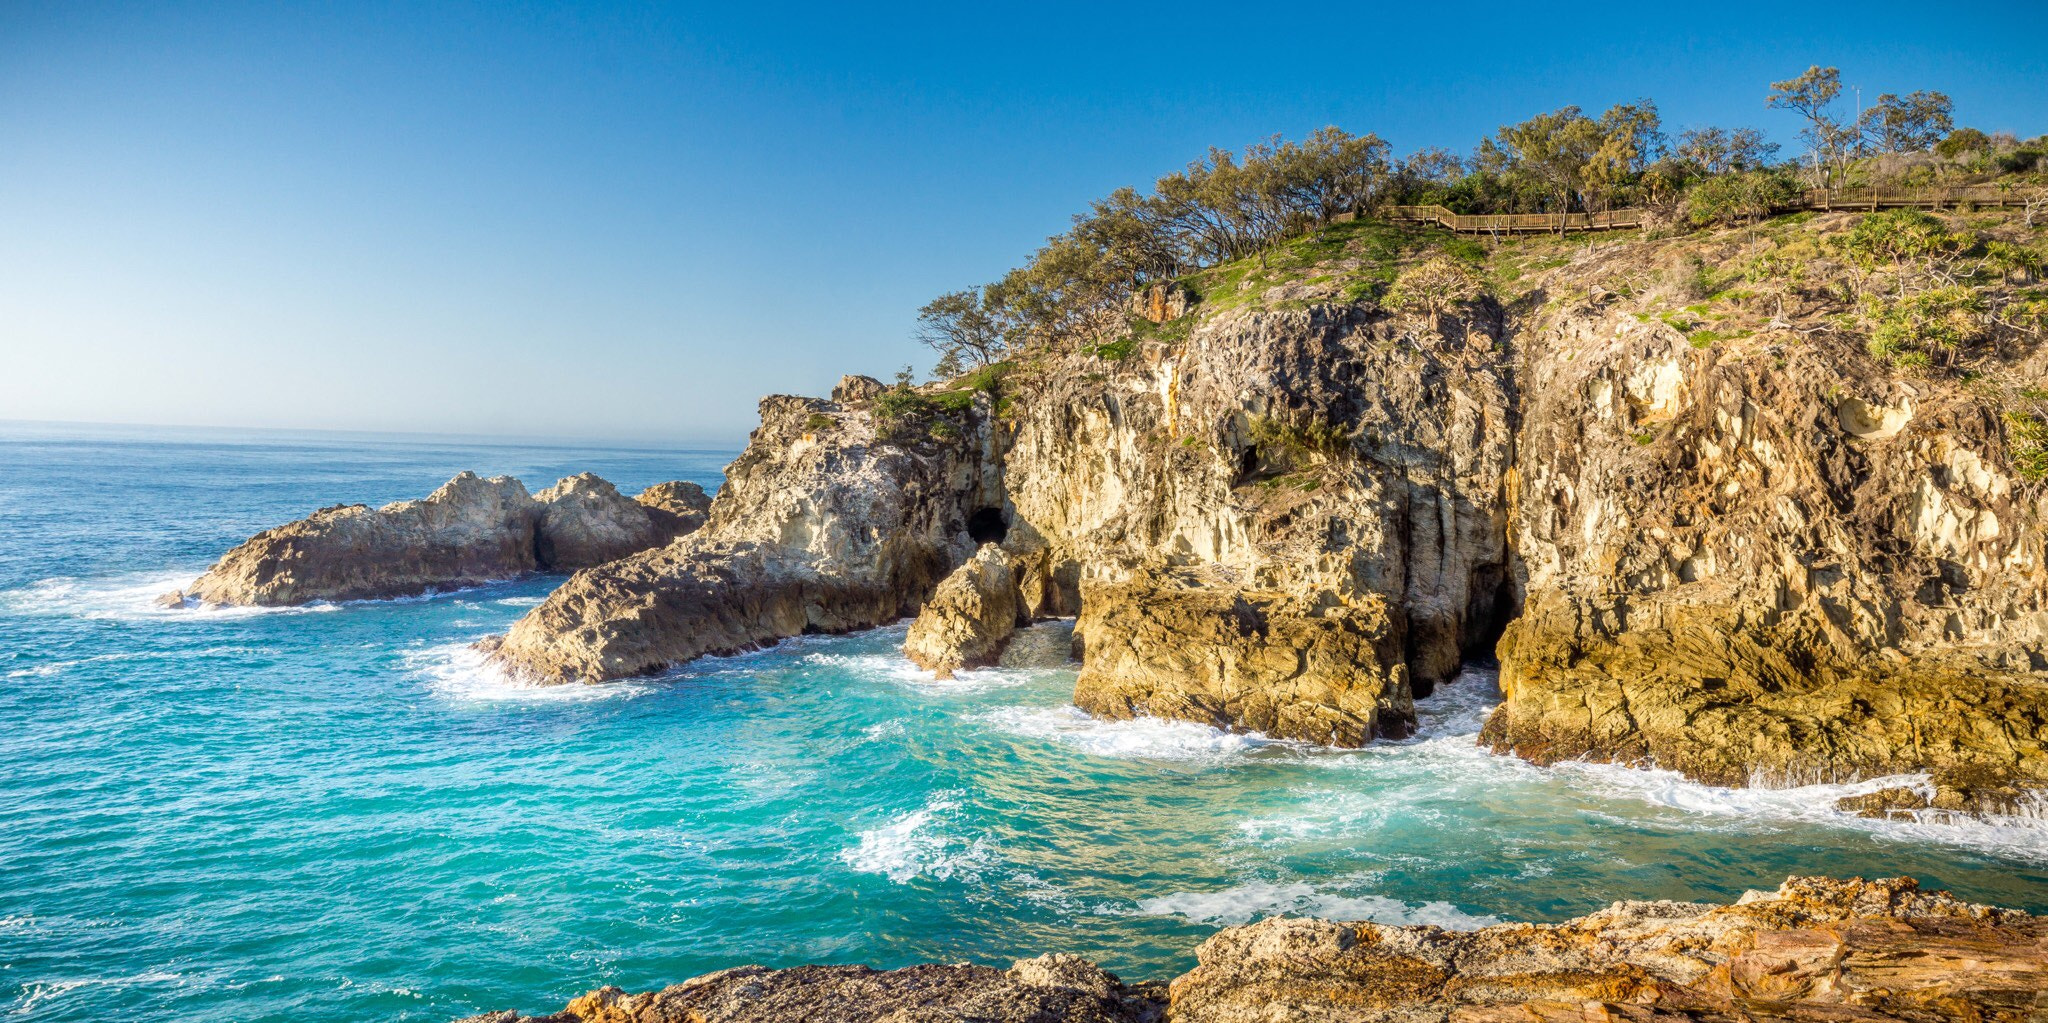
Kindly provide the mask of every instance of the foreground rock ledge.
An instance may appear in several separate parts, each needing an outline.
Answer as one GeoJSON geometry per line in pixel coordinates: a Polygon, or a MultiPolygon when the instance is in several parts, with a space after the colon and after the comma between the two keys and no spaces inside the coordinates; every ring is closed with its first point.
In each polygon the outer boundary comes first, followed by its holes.
{"type": "Polygon", "coordinates": [[[1750,892],[1731,905],[1631,900],[1559,925],[1507,924],[1473,932],[1282,917],[1220,931],[1199,946],[1197,968],[1167,984],[1127,984],[1071,954],[1020,961],[1007,971],[969,965],[922,965],[886,972],[848,965],[730,969],[642,995],[604,987],[543,1018],[503,1012],[474,1017],[464,1023],[860,1023],[883,1020],[1063,1023],[1164,1020],[1173,1023],[1392,1023],[1712,1023],[1769,1020],[1835,1021],[1954,1020],[2036,1023],[2048,1019],[2048,920],[1923,891],[1909,878],[1869,881],[1794,877],[1772,892],[1750,892]]]}

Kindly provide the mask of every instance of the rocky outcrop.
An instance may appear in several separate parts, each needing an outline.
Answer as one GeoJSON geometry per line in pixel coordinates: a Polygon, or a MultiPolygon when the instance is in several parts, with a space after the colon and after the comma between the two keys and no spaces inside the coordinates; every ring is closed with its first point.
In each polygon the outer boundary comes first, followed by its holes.
{"type": "Polygon", "coordinates": [[[1791,878],[1773,892],[1752,891],[1731,905],[1627,901],[1561,924],[1506,924],[1472,932],[1282,917],[1220,931],[1199,946],[1197,967],[1166,985],[1125,983],[1070,954],[1021,961],[1006,972],[978,966],[917,966],[883,973],[856,966],[732,969],[638,996],[605,987],[575,1000],[561,1013],[535,1018],[508,1012],[475,1017],[468,1023],[862,1023],[913,1020],[1222,1023],[1734,1023],[1741,1021],[1933,1021],[2030,1023],[2048,1014],[2048,921],[1920,890],[1910,878],[1875,881],[1791,878]]]}
{"type": "Polygon", "coordinates": [[[641,505],[657,528],[668,533],[672,537],[685,535],[702,526],[708,515],[712,500],[698,484],[687,481],[672,481],[651,486],[633,498],[641,505]]]}
{"type": "MultiPolygon", "coordinates": [[[[679,516],[654,502],[623,497],[612,484],[589,472],[564,479],[534,496],[541,509],[534,526],[535,554],[538,565],[550,571],[571,571],[597,565],[662,544],[689,530],[675,528],[679,516]],[[656,508],[665,514],[657,518],[656,508]]],[[[673,489],[655,497],[656,501],[678,497],[673,489]]],[[[696,487],[685,483],[669,483],[663,487],[696,487]]]]}
{"type": "Polygon", "coordinates": [[[1126,582],[1090,584],[1084,591],[1075,640],[1085,653],[1074,702],[1090,714],[1120,719],[1146,715],[1191,721],[1328,745],[1359,746],[1377,736],[1403,737],[1411,732],[1415,716],[1406,673],[1382,596],[1364,595],[1346,599],[1325,591],[1304,599],[1280,593],[1252,591],[1193,579],[1150,575],[1126,582]]]}
{"type": "Polygon", "coordinates": [[[1002,470],[1014,521],[1007,545],[1019,556],[1026,600],[1033,615],[1085,613],[1084,583],[1126,581],[1157,566],[1188,570],[1226,587],[1315,601],[1322,592],[1381,598],[1390,655],[1372,668],[1404,664],[1417,696],[1453,675],[1464,659],[1488,653],[1508,612],[1507,481],[1512,452],[1512,373],[1488,326],[1476,325],[1446,333],[1363,306],[1319,306],[1301,310],[1222,313],[1200,325],[1184,345],[1145,345],[1121,361],[1056,363],[1007,384],[1021,393],[1002,470]]]}
{"type": "MultiPolygon", "coordinates": [[[[2048,774],[2048,488],[2014,475],[2013,438],[1996,393],[2048,378],[2048,348],[2023,339],[1982,354],[1974,376],[1900,371],[1841,332],[1849,280],[1767,279],[1692,306],[1651,284],[1657,266],[1705,257],[1722,262],[1687,279],[1731,279],[1753,256],[1735,236],[1636,239],[1565,251],[1503,295],[1421,316],[1374,303],[1367,258],[1350,252],[1282,281],[1189,297],[1170,287],[1143,294],[1132,312],[1174,324],[1083,351],[1036,349],[978,380],[1001,394],[888,388],[868,377],[843,379],[832,402],[776,397],[710,516],[704,559],[728,558],[726,542],[769,545],[805,579],[803,630],[828,631],[907,615],[984,540],[1011,559],[1026,617],[1081,615],[1081,704],[1100,714],[1164,714],[1340,744],[1403,731],[1408,698],[1424,698],[1469,659],[1498,656],[1506,702],[1487,727],[1487,742],[1539,762],[1584,757],[1667,766],[1709,783],[1838,780],[1932,771],[1930,807],[2022,804],[2048,774]]],[[[504,659],[543,678],[601,678],[785,633],[795,618],[691,641],[693,614],[737,615],[756,596],[667,598],[662,587],[702,587],[691,561],[646,557],[641,567],[580,581],[512,630],[504,659]]],[[[1797,229],[1822,234],[1848,226],[1840,214],[1797,229]]]]}
{"type": "Polygon", "coordinates": [[[1528,1021],[1837,1020],[2032,1020],[2048,1011],[2048,921],[1920,891],[1909,878],[1874,882],[1794,878],[1772,893],[1752,892],[1730,906],[1666,902],[1625,902],[1559,925],[1509,924],[1473,932],[1280,918],[1222,931],[1198,948],[1198,967],[1172,982],[1169,1018],[1178,1023],[1265,1021],[1524,1023],[1528,1021]]]}
{"type": "Polygon", "coordinates": [[[995,665],[1016,628],[1025,621],[1012,559],[995,543],[982,546],[975,555],[941,582],[908,631],[903,652],[922,669],[934,672],[938,679],[951,678],[955,670],[995,665]]]}
{"type": "MultiPolygon", "coordinates": [[[[1486,732],[1495,745],[1541,762],[1583,757],[1658,764],[1716,784],[1805,782],[1931,770],[1956,803],[1980,802],[1964,790],[2048,783],[2048,495],[2006,474],[2000,417],[1982,389],[1939,378],[1899,379],[1846,338],[1783,335],[1773,344],[1695,346],[1668,325],[1619,306],[1570,305],[1534,325],[1526,353],[1513,534],[1523,608],[1498,647],[1506,701],[1486,732]]],[[[1794,323],[1818,319],[1833,307],[1817,302],[1784,314],[1794,323]]]]}
{"type": "Polygon", "coordinates": [[[702,529],[678,543],[579,572],[503,635],[484,644],[498,664],[537,683],[590,682],[651,673],[705,654],[746,650],[805,632],[833,633],[878,625],[915,613],[945,576],[974,551],[968,518],[992,496],[985,472],[988,415],[984,404],[943,416],[925,409],[889,416],[869,402],[840,403],[775,395],[761,401],[761,425],[731,467],[702,529]]]}
{"type": "Polygon", "coordinates": [[[263,532],[231,550],[190,586],[159,599],[166,606],[287,606],[311,602],[393,598],[511,578],[532,571],[568,571],[669,542],[688,525],[621,496],[611,484],[589,473],[569,478],[533,497],[512,477],[481,478],[464,471],[422,500],[397,502],[375,510],[363,505],[334,506],[298,521],[263,532]]]}
{"type": "Polygon", "coordinates": [[[615,987],[600,988],[572,1001],[562,1012],[538,1018],[507,1011],[472,1017],[460,1023],[852,1023],[970,1021],[977,1023],[1158,1023],[1160,990],[1126,988],[1118,978],[1073,955],[1054,954],[1017,962],[1007,971],[972,965],[921,965],[883,972],[860,966],[805,966],[783,970],[743,967],[706,975],[655,992],[628,994],[615,987]]]}

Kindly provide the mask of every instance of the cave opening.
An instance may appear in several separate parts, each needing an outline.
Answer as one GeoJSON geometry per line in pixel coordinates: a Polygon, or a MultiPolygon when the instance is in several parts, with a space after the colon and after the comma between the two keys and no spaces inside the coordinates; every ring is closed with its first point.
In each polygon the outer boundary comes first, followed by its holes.
{"type": "Polygon", "coordinates": [[[1006,539],[1008,527],[1007,521],[1001,509],[989,507],[976,510],[968,517],[967,530],[970,537],[977,545],[989,543],[1000,543],[1006,539]]]}

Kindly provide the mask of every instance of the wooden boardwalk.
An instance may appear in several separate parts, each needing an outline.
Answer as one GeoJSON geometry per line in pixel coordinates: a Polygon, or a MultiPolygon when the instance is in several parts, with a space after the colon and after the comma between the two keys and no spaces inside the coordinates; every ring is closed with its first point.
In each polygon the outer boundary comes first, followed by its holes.
{"type": "MultiPolygon", "coordinates": [[[[1649,220],[1649,211],[1641,208],[1627,208],[1597,213],[1472,215],[1456,213],[1439,205],[1389,207],[1387,219],[1400,222],[1435,223],[1456,233],[1493,234],[1562,233],[1573,231],[1634,229],[1643,227],[1649,220]]],[[[1800,210],[1875,210],[1897,208],[1941,209],[1962,206],[2025,206],[2031,197],[2027,191],[1998,184],[1917,189],[1889,188],[1831,189],[1810,189],[1792,204],[1773,212],[1800,210]]]]}

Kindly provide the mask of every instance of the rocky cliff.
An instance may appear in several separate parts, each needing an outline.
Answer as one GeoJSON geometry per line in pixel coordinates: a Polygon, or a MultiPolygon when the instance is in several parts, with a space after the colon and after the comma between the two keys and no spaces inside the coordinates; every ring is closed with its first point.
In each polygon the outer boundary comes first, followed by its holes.
{"type": "Polygon", "coordinates": [[[2032,1022],[2048,1017],[2048,922],[2021,913],[1961,902],[1942,892],[1923,892],[1909,879],[1876,881],[1791,878],[1774,892],[1752,891],[1730,905],[1630,901],[1560,924],[1507,924],[1467,933],[1436,928],[1279,917],[1218,932],[1197,949],[1198,966],[1168,984],[1128,984],[1071,955],[1050,955],[1017,963],[1007,972],[974,965],[920,966],[885,972],[850,966],[726,970],[643,995],[601,988],[542,1018],[503,1012],[474,1018],[468,1023],[760,1023],[976,1020],[1057,1023],[1165,1021],[1171,1023],[1732,1023],[1763,1020],[2032,1022]]]}
{"type": "Polygon", "coordinates": [[[919,406],[891,416],[878,383],[860,377],[843,384],[837,401],[774,395],[761,401],[761,424],[732,466],[703,527],[683,541],[577,573],[501,637],[485,642],[495,660],[523,676],[541,682],[597,681],[654,672],[704,654],[737,652],[805,632],[840,632],[877,625],[916,613],[936,585],[976,549],[968,522],[986,501],[1001,500],[986,467],[991,439],[986,407],[940,413],[919,406]]]}
{"type": "Polygon", "coordinates": [[[464,471],[422,500],[397,502],[375,509],[362,505],[335,506],[259,534],[231,550],[190,586],[160,598],[164,606],[284,606],[311,602],[400,597],[513,577],[532,571],[570,571],[664,544],[692,528],[686,513],[692,489],[700,503],[708,504],[694,484],[666,484],[654,494],[660,504],[644,505],[620,494],[611,484],[589,473],[568,478],[534,496],[512,477],[481,478],[464,471]]]}
{"type": "Polygon", "coordinates": [[[2048,356],[2024,311],[2048,304],[2007,278],[1974,277],[1975,339],[1943,368],[1879,354],[1864,318],[1906,284],[1829,256],[1858,219],[1846,214],[1717,235],[1518,241],[1480,259],[1491,296],[1401,305],[1404,268],[1451,245],[1442,236],[1349,224],[1271,260],[1199,274],[1169,302],[1149,294],[1114,345],[1034,348],[970,380],[909,391],[854,379],[827,401],[775,397],[697,538],[581,575],[512,629],[498,656],[542,680],[608,679],[804,631],[836,631],[910,614],[985,540],[1001,544],[1029,616],[1076,615],[1083,668],[1076,701],[1095,713],[1168,715],[1345,746],[1406,732],[1412,706],[1469,659],[1499,658],[1506,697],[1486,739],[1542,763],[1577,756],[1660,764],[1725,785],[1933,771],[1923,801],[1950,808],[2008,808],[2048,778],[2048,486],[2023,474],[2022,395],[2040,395],[2048,356]]]}

